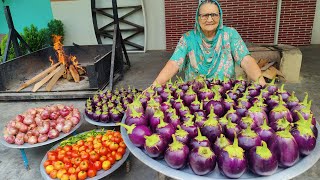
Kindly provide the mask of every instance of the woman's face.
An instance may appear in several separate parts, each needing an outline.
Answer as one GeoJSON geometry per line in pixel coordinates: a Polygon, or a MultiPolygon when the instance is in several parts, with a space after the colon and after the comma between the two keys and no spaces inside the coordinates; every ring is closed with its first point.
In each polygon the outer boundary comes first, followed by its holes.
{"type": "Polygon", "coordinates": [[[217,28],[219,24],[220,17],[219,10],[216,4],[212,3],[205,3],[200,6],[198,20],[202,31],[208,32],[212,31],[216,31],[217,28]]]}

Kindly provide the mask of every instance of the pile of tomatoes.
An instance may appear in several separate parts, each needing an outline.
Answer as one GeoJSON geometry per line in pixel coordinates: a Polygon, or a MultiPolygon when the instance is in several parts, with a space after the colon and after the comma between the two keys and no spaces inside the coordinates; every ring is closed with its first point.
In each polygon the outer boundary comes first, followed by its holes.
{"type": "Polygon", "coordinates": [[[118,160],[122,159],[122,158],[126,151],[126,146],[121,136],[120,132],[116,131],[108,130],[105,132],[99,132],[93,133],[83,134],[77,138],[71,138],[70,140],[62,142],[56,149],[50,150],[47,154],[47,159],[44,163],[44,167],[46,172],[52,179],[73,180],[80,180],[93,177],[97,175],[97,171],[110,169],[113,164],[118,160]]]}

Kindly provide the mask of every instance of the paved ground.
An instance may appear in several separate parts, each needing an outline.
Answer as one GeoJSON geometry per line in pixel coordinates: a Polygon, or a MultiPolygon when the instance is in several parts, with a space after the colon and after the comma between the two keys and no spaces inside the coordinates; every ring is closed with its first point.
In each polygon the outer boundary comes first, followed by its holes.
{"type": "MultiPolygon", "coordinates": [[[[53,145],[49,145],[42,147],[26,150],[31,169],[28,171],[24,169],[20,153],[18,149],[10,149],[0,144],[0,180],[10,179],[11,180],[21,180],[42,179],[39,169],[40,162],[46,153],[53,145]]],[[[132,65],[131,70],[126,73],[124,79],[116,85],[118,87],[130,85],[134,85],[138,88],[146,88],[154,79],[170,56],[169,53],[162,51],[154,51],[143,54],[129,54],[132,65]]],[[[295,90],[300,99],[304,91],[308,91],[311,97],[314,101],[313,106],[316,107],[320,107],[320,103],[318,100],[320,97],[319,90],[320,92],[320,72],[318,69],[320,66],[320,46],[301,47],[303,54],[303,59],[301,73],[301,83],[297,84],[287,84],[285,88],[291,91],[295,90]]],[[[78,101],[41,101],[19,102],[0,102],[0,129],[3,129],[4,125],[15,115],[24,111],[28,108],[43,106],[55,103],[73,104],[82,111],[84,107],[84,101],[76,100],[78,101]]],[[[145,165],[130,154],[131,171],[126,173],[126,168],[124,165],[106,179],[157,179],[158,177],[158,173],[145,165]]],[[[309,170],[296,178],[294,179],[320,179],[320,163],[318,162],[309,170]]],[[[79,129],[78,132],[89,130],[95,127],[85,122],[79,129]]],[[[319,117],[319,111],[315,108],[314,110],[317,117],[319,117]]]]}

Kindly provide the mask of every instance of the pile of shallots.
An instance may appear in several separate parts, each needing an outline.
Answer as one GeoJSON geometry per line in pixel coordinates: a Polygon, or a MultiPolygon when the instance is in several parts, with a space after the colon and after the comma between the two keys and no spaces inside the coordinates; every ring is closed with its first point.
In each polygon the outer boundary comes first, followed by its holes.
{"type": "Polygon", "coordinates": [[[32,108],[23,113],[18,115],[8,123],[4,129],[4,138],[7,143],[21,145],[25,143],[34,144],[44,142],[49,139],[53,139],[58,137],[61,132],[65,133],[69,133],[72,129],[75,126],[79,123],[80,119],[80,113],[78,109],[73,107],[73,105],[69,106],[59,104],[44,107],[36,108],[32,108]]]}

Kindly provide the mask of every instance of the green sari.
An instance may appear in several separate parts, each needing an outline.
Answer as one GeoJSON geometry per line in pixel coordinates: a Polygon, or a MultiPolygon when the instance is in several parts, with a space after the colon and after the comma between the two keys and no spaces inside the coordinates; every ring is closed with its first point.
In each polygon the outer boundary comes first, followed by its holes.
{"type": "Polygon", "coordinates": [[[222,80],[225,78],[235,78],[235,64],[240,65],[244,57],[250,54],[242,38],[234,28],[227,27],[223,25],[222,10],[218,2],[214,0],[210,0],[218,6],[220,13],[220,18],[215,37],[211,41],[207,39],[201,29],[198,21],[199,9],[202,3],[199,4],[196,14],[194,30],[189,31],[182,36],[170,60],[177,62],[180,71],[185,71],[185,81],[193,79],[198,76],[201,75],[209,79],[216,78],[222,80]]]}

